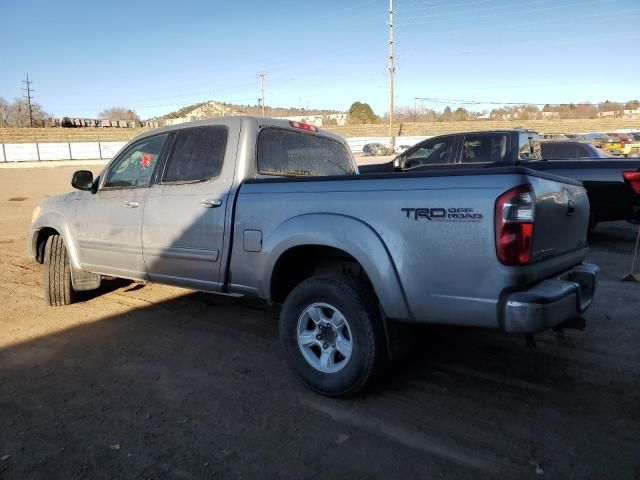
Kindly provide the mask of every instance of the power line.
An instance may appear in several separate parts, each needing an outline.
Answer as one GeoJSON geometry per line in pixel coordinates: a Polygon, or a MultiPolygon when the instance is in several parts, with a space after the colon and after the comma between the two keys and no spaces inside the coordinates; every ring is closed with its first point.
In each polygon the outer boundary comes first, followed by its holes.
{"type": "Polygon", "coordinates": [[[32,93],[34,90],[30,87],[33,82],[29,80],[28,74],[27,72],[26,80],[21,81],[27,86],[22,89],[26,92],[26,97],[28,106],[29,116],[30,127],[33,127],[33,121],[32,102],[31,104],[32,97],[32,93]]]}
{"type": "MultiPolygon", "coordinates": [[[[472,105],[493,105],[528,106],[556,106],[573,104],[578,105],[584,102],[566,102],[562,103],[552,102],[542,103],[528,102],[498,101],[489,101],[469,100],[445,98],[427,97],[415,97],[414,100],[424,101],[432,103],[443,104],[472,105]]],[[[616,102],[624,104],[626,102],[616,102]]]]}
{"type": "Polygon", "coordinates": [[[404,6],[409,7],[413,5],[428,5],[423,7],[405,9],[404,7],[400,10],[400,13],[404,13],[422,11],[437,9],[442,8],[446,6],[447,10],[449,11],[456,8],[465,8],[471,5],[487,3],[496,1],[494,0],[474,0],[464,1],[460,4],[451,4],[449,0],[443,0],[446,1],[446,5],[434,5],[431,3],[422,3],[408,4],[404,6]]]}
{"type": "MultiPolygon", "coordinates": [[[[423,5],[428,5],[444,3],[448,3],[450,1],[448,0],[431,0],[433,1],[415,2],[404,5],[408,7],[410,6],[423,5]]],[[[484,1],[488,1],[490,0],[486,0],[484,1]]]]}
{"type": "MultiPolygon", "coordinates": [[[[473,34],[491,31],[496,32],[495,24],[487,27],[469,29],[465,28],[459,28],[429,33],[425,34],[421,32],[420,39],[429,38],[441,38],[444,36],[469,34],[473,34]]],[[[579,22],[588,21],[590,25],[601,23],[609,23],[613,20],[613,16],[607,17],[600,13],[589,15],[572,15],[572,22],[579,25],[579,22]]],[[[564,18],[555,18],[557,19],[533,21],[527,23],[527,28],[538,27],[560,26],[567,27],[567,20],[564,18]]],[[[510,34],[508,27],[514,27],[521,31],[521,26],[517,24],[511,24],[501,29],[500,34],[510,34]]],[[[615,15],[617,19],[621,15],[629,15],[631,16],[637,12],[633,11],[618,11],[615,15]]],[[[602,36],[602,33],[595,33],[590,36],[602,36]]],[[[610,34],[619,32],[602,32],[610,34]]],[[[514,42],[509,41],[508,45],[514,44],[514,42]]],[[[550,40],[557,41],[552,36],[550,40]]],[[[562,31],[566,31],[565,27],[562,31]]],[[[541,41],[539,37],[537,41],[541,41]]],[[[401,27],[406,25],[400,25],[401,27]]]]}
{"type": "MultiPolygon", "coordinates": [[[[474,15],[474,21],[480,18],[491,18],[508,15],[518,15],[543,12],[560,9],[568,8],[572,8],[605,3],[611,3],[615,0],[596,0],[592,1],[551,6],[523,11],[522,9],[508,12],[499,12],[486,15],[474,15]]],[[[456,12],[451,12],[453,13],[441,16],[438,16],[438,19],[453,17],[459,18],[460,14],[456,12]]],[[[402,26],[415,25],[419,25],[433,22],[408,22],[402,26]]],[[[512,7],[512,5],[507,5],[507,7],[512,7]]]]}

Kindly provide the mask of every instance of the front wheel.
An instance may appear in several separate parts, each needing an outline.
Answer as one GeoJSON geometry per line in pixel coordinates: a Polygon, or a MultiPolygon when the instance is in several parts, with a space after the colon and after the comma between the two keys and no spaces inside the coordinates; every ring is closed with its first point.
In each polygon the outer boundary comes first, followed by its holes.
{"type": "Polygon", "coordinates": [[[44,273],[43,277],[44,299],[47,304],[53,306],[59,306],[68,305],[73,302],[74,294],[71,277],[71,272],[68,253],[63,240],[59,235],[51,235],[46,241],[44,253],[44,273]]]}
{"type": "Polygon", "coordinates": [[[349,276],[317,276],[304,281],[294,288],[285,301],[280,316],[279,334],[287,360],[309,388],[319,393],[330,396],[346,396],[354,394],[366,386],[372,379],[384,356],[384,334],[376,297],[363,283],[349,276]]]}

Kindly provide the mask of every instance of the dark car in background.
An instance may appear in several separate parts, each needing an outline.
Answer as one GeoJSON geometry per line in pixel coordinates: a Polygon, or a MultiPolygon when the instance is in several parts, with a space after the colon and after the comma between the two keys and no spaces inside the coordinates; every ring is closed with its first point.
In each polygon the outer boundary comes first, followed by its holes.
{"type": "Polygon", "coordinates": [[[411,173],[455,168],[470,169],[519,166],[581,181],[587,190],[591,206],[590,229],[599,222],[624,220],[640,224],[640,160],[620,158],[557,158],[545,160],[541,151],[543,143],[536,132],[521,130],[493,130],[450,134],[430,138],[419,143],[390,162],[359,167],[360,173],[406,172],[411,173]]]}
{"type": "Polygon", "coordinates": [[[364,155],[371,156],[380,156],[393,154],[393,152],[388,149],[384,144],[378,143],[369,143],[364,145],[362,151],[364,155]]]}
{"type": "Polygon", "coordinates": [[[560,160],[586,158],[603,158],[610,157],[597,148],[590,144],[585,142],[573,141],[543,141],[539,143],[541,159],[546,160],[560,160]]]}

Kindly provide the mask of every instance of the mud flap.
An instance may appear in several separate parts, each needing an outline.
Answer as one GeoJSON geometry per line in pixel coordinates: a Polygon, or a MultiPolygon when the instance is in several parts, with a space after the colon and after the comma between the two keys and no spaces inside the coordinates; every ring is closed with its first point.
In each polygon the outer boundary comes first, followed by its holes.
{"type": "Polygon", "coordinates": [[[71,269],[71,277],[73,289],[76,291],[84,291],[93,290],[99,288],[101,284],[101,277],[100,275],[78,269],[72,266],[71,269]]]}

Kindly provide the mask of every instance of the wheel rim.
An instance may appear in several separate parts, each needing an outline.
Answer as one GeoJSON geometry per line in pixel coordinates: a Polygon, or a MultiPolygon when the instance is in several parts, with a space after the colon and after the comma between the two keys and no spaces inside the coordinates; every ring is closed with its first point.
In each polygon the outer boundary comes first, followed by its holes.
{"type": "Polygon", "coordinates": [[[317,370],[323,373],[334,373],[343,369],[348,363],[351,357],[353,346],[353,339],[348,321],[344,315],[334,306],[324,303],[314,303],[305,309],[300,316],[297,325],[297,337],[298,345],[303,356],[308,363],[317,370]]]}

